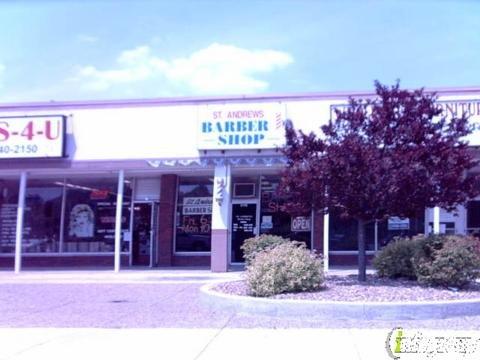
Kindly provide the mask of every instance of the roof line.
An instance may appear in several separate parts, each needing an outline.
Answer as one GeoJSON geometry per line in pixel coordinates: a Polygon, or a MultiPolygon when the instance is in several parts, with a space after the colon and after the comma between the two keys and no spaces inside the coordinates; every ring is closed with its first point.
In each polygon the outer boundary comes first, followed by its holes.
{"type": "MultiPolygon", "coordinates": [[[[373,91],[342,91],[340,92],[322,92],[282,93],[243,95],[211,96],[151,98],[104,100],[57,101],[27,102],[0,103],[0,111],[13,111],[30,110],[53,109],[79,109],[129,107],[162,106],[185,105],[232,102],[253,101],[261,102],[274,101],[285,101],[287,100],[294,101],[328,99],[346,99],[350,97],[369,97],[375,94],[373,91]]],[[[439,88],[425,88],[425,91],[431,93],[435,92],[440,95],[473,94],[471,93],[480,94],[480,86],[473,86],[469,87],[439,88]]]]}

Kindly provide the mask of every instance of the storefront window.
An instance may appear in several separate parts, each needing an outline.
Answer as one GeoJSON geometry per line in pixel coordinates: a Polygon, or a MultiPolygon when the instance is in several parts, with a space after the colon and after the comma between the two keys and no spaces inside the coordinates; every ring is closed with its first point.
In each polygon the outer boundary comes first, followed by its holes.
{"type": "MultiPolygon", "coordinates": [[[[65,218],[63,252],[114,252],[117,188],[118,184],[115,178],[109,179],[101,178],[99,179],[67,179],[65,184],[66,188],[65,218]]],[[[129,251],[129,236],[124,236],[129,233],[130,224],[131,182],[126,180],[124,188],[123,204],[121,222],[122,239],[121,252],[129,251]]]]}
{"type": "Polygon", "coordinates": [[[260,234],[271,234],[281,236],[293,240],[305,242],[309,249],[311,245],[311,218],[309,214],[302,216],[297,216],[293,217],[284,210],[284,201],[275,193],[279,183],[279,177],[268,177],[264,176],[261,182],[261,201],[260,224],[260,234]]]}
{"type": "Polygon", "coordinates": [[[200,179],[181,178],[179,181],[177,207],[175,252],[209,252],[211,249],[211,228],[213,185],[212,180],[208,178],[200,179]]]}
{"type": "Polygon", "coordinates": [[[473,233],[477,234],[480,233],[480,201],[476,200],[477,201],[469,201],[467,204],[467,229],[469,233],[473,233]]]}
{"type": "MultiPolygon", "coordinates": [[[[329,251],[358,251],[358,243],[357,239],[358,235],[357,231],[358,229],[358,221],[354,219],[349,219],[343,218],[332,212],[329,218],[329,251]]],[[[375,222],[366,223],[365,230],[366,250],[375,250],[375,241],[374,237],[375,231],[375,222]]]]}
{"type": "MultiPolygon", "coordinates": [[[[375,222],[375,221],[368,222],[365,227],[366,250],[373,251],[380,249],[395,237],[413,236],[424,232],[424,217],[420,214],[417,218],[403,219],[395,217],[391,217],[385,220],[375,222]]],[[[329,230],[330,244],[330,251],[358,251],[357,235],[358,223],[355,219],[343,219],[339,216],[335,214],[330,214],[330,226],[329,230]]]]}
{"type": "Polygon", "coordinates": [[[403,219],[395,217],[391,217],[378,223],[378,249],[380,249],[390,242],[394,237],[411,237],[419,234],[423,234],[425,230],[424,216],[423,212],[416,217],[403,219]]]}
{"type": "Polygon", "coordinates": [[[61,217],[63,189],[63,179],[58,179],[54,180],[28,180],[25,201],[24,226],[23,230],[22,251],[29,253],[50,253],[59,251],[59,244],[61,217]]]}
{"type": "Polygon", "coordinates": [[[19,180],[0,180],[0,253],[15,253],[15,248],[16,228],[19,180]]]}

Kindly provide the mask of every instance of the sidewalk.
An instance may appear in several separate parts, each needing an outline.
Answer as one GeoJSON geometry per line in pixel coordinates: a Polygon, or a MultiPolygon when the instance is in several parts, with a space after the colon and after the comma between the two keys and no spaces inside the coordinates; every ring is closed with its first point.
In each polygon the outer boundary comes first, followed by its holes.
{"type": "MultiPolygon", "coordinates": [[[[243,272],[240,268],[224,273],[215,273],[207,268],[202,269],[194,268],[169,268],[157,268],[123,269],[117,273],[106,268],[78,270],[50,270],[40,269],[32,270],[28,269],[16,274],[11,270],[0,270],[0,283],[7,283],[11,284],[18,283],[92,283],[174,283],[180,281],[188,283],[199,283],[213,281],[233,281],[241,279],[243,272]]],[[[329,270],[328,275],[353,275],[357,274],[356,268],[344,268],[338,267],[329,270]]],[[[373,270],[369,269],[366,273],[373,273],[373,270]]]]}
{"type": "MultiPolygon", "coordinates": [[[[365,359],[389,359],[386,343],[390,329],[329,329],[257,329],[28,329],[0,330],[0,359],[19,360],[32,360],[45,359],[56,360],[115,359],[119,360],[128,359],[208,360],[282,359],[344,359],[348,360],[365,359]]],[[[477,359],[480,353],[478,349],[468,348],[471,354],[458,354],[459,349],[448,347],[444,350],[432,347],[427,354],[408,357],[413,359],[477,359]]],[[[462,336],[478,339],[480,332],[422,331],[420,335],[425,339],[439,337],[451,339],[462,336]]]]}
{"type": "Polygon", "coordinates": [[[133,283],[175,283],[180,281],[186,283],[202,283],[212,281],[231,281],[240,279],[241,273],[240,271],[221,273],[214,273],[207,269],[183,269],[169,268],[161,269],[157,268],[153,269],[148,268],[142,269],[126,269],[116,273],[112,270],[101,268],[102,269],[86,270],[26,270],[16,274],[12,271],[0,271],[0,283],[17,284],[38,283],[58,283],[73,284],[86,283],[133,283]]]}
{"type": "Polygon", "coordinates": [[[333,358],[353,360],[358,359],[381,359],[388,358],[384,344],[387,331],[380,330],[370,331],[369,334],[346,330],[329,331],[314,329],[281,330],[251,329],[129,329],[116,330],[108,329],[40,329],[0,330],[0,337],[2,344],[0,348],[0,359],[22,360],[27,359],[73,360],[98,359],[166,359],[170,360],[219,359],[239,360],[252,359],[310,359],[333,358]]]}

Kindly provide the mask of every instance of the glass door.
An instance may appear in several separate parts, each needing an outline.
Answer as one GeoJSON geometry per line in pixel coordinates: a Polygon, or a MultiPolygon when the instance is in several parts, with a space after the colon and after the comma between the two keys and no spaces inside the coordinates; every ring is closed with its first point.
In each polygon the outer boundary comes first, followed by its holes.
{"type": "Polygon", "coordinates": [[[152,259],[151,259],[153,240],[152,231],[153,207],[153,203],[149,202],[143,203],[134,203],[133,225],[132,248],[132,265],[148,266],[152,266],[152,259]]]}
{"type": "Polygon", "coordinates": [[[243,252],[241,247],[246,239],[256,236],[257,218],[257,203],[232,203],[231,246],[231,263],[243,263],[244,261],[243,252]]]}

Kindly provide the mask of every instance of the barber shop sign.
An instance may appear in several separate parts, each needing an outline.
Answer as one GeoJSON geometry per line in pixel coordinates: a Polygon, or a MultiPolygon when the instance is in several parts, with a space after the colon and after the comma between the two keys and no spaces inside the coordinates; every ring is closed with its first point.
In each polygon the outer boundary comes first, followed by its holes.
{"type": "Polygon", "coordinates": [[[198,130],[197,132],[198,136],[197,149],[202,150],[254,149],[264,149],[280,147],[284,145],[284,105],[280,104],[239,104],[238,106],[230,105],[218,106],[204,106],[199,109],[198,130]]]}

